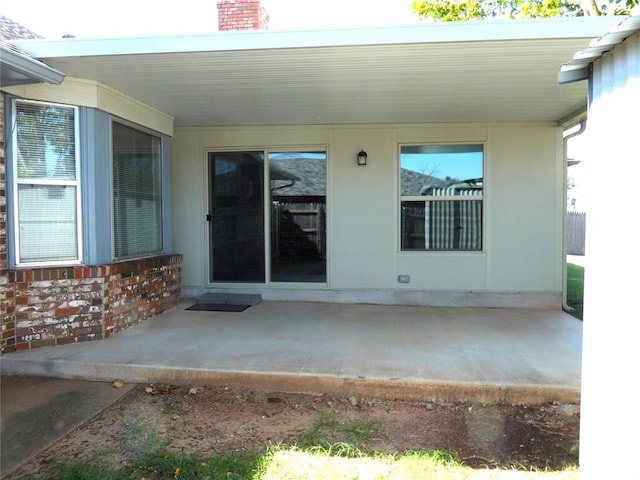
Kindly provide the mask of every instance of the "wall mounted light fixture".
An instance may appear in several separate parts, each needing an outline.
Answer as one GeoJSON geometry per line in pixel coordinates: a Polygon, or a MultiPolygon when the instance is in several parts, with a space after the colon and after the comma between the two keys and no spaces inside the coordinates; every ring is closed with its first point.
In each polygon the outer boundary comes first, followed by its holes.
{"type": "Polygon", "coordinates": [[[363,150],[362,150],[358,153],[357,160],[357,165],[360,166],[366,166],[367,164],[367,157],[368,157],[367,153],[363,150]]]}

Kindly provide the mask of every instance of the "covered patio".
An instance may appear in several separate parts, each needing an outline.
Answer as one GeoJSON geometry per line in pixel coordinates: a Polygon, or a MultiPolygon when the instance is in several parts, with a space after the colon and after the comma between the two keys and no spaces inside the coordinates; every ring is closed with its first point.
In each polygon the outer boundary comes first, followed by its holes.
{"type": "Polygon", "coordinates": [[[2,357],[2,375],[37,375],[105,381],[121,379],[126,382],[242,386],[265,390],[356,394],[380,398],[534,404],[550,402],[580,403],[582,322],[559,310],[413,307],[354,304],[263,302],[239,313],[187,311],[190,301],[185,301],[177,307],[108,339],[18,352],[2,357]]]}

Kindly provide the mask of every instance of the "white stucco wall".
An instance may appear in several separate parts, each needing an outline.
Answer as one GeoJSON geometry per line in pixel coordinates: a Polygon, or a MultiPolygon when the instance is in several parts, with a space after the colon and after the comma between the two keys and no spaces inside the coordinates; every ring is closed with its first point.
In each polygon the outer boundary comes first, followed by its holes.
{"type": "Polygon", "coordinates": [[[562,277],[558,275],[558,267],[562,262],[562,250],[563,234],[562,219],[564,206],[563,165],[556,152],[562,149],[562,142],[555,128],[521,128],[502,127],[490,129],[491,161],[487,191],[488,238],[487,247],[487,288],[491,290],[519,290],[532,291],[551,290],[558,291],[562,289],[562,277]]]}
{"type": "Polygon", "coordinates": [[[393,286],[394,238],[393,220],[395,216],[394,197],[396,177],[393,166],[395,155],[394,130],[378,128],[364,129],[347,128],[331,131],[330,136],[330,195],[328,199],[330,216],[328,236],[329,240],[329,284],[330,288],[383,289],[393,286]],[[362,147],[369,154],[367,167],[356,166],[355,157],[362,147]]]}
{"type": "Polygon", "coordinates": [[[174,249],[184,255],[182,287],[187,297],[202,293],[207,287],[207,214],[206,152],[212,150],[293,147],[326,147],[328,154],[328,281],[326,286],[313,288],[296,285],[286,289],[266,286],[251,286],[268,298],[331,301],[357,301],[410,304],[561,307],[562,289],[562,228],[564,201],[564,178],[561,130],[555,125],[419,125],[176,129],[172,144],[171,167],[174,249]],[[485,247],[483,252],[399,252],[398,147],[401,143],[485,142],[485,247]],[[358,167],[354,160],[359,149],[365,149],[370,157],[367,167],[358,167]],[[398,274],[410,275],[412,283],[402,284],[397,281],[398,274]]]}

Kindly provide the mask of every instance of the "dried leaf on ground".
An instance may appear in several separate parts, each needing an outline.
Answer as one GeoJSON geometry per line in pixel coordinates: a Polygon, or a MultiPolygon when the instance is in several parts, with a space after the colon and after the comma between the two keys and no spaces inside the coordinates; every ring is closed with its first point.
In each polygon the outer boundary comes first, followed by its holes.
{"type": "Polygon", "coordinates": [[[160,393],[156,386],[155,385],[151,385],[147,387],[144,390],[147,394],[156,395],[160,393]]]}

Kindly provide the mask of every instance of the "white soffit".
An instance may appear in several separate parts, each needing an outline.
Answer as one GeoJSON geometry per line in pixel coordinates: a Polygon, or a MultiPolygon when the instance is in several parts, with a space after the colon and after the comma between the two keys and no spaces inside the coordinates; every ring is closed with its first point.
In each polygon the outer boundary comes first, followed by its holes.
{"type": "Polygon", "coordinates": [[[268,125],[484,122],[554,122],[586,104],[586,87],[579,84],[562,87],[557,84],[557,71],[562,63],[589,40],[606,31],[621,18],[573,19],[427,24],[393,27],[294,32],[287,31],[231,32],[202,35],[99,39],[26,40],[14,43],[20,49],[73,77],[98,81],[165,112],[174,117],[176,126],[268,125]]]}

